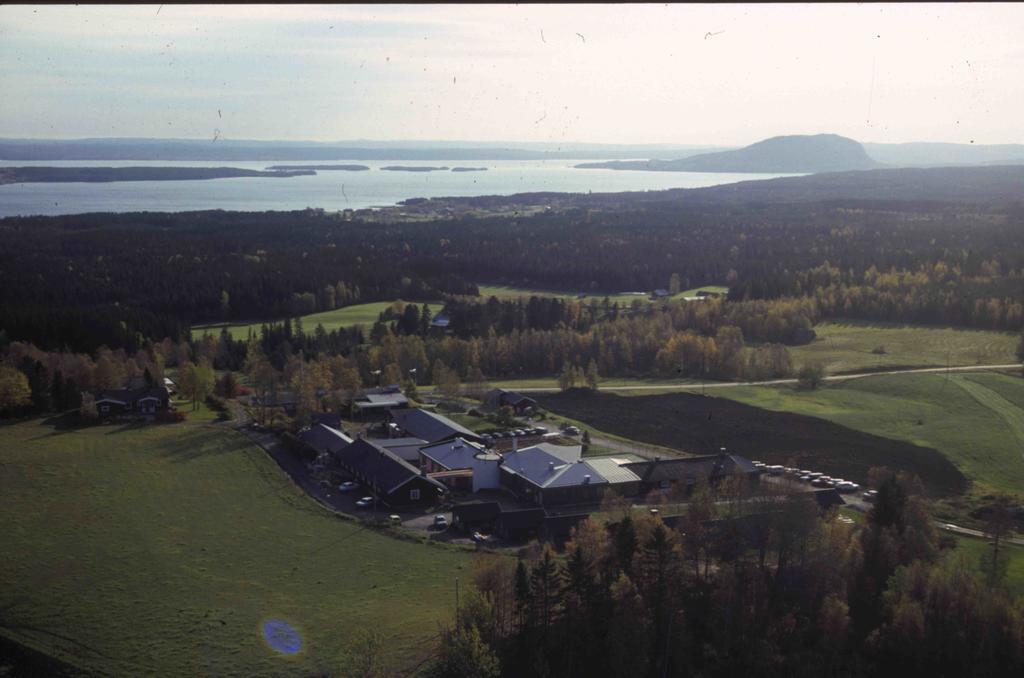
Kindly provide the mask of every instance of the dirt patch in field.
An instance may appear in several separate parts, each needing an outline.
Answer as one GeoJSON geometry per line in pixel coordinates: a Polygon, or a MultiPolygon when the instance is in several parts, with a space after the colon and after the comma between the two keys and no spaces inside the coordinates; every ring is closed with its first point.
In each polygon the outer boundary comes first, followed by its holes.
{"type": "Polygon", "coordinates": [[[536,400],[548,410],[589,424],[605,432],[639,441],[700,454],[713,453],[724,447],[731,453],[773,464],[790,465],[864,483],[870,467],[881,466],[917,473],[933,496],[945,496],[964,493],[968,481],[951,462],[934,449],[865,433],[814,417],[766,410],[725,399],[685,393],[627,397],[581,390],[572,390],[556,394],[535,394],[536,400]]]}

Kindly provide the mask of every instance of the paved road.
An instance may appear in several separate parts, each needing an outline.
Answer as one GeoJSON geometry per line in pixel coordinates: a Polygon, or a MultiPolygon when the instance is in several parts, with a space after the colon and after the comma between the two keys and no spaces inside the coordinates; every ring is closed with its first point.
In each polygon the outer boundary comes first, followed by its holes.
{"type": "MultiPolygon", "coordinates": [[[[988,538],[984,532],[978,530],[957,526],[953,524],[938,522],[937,520],[936,525],[943,530],[967,536],[983,538],[988,538]]],[[[1002,541],[1006,543],[1010,543],[1015,545],[1024,546],[1024,539],[1016,538],[1008,538],[1004,537],[1002,541]]]]}
{"type": "MultiPolygon", "coordinates": [[[[799,380],[795,378],[761,381],[735,382],[711,382],[702,384],[678,383],[649,384],[626,386],[601,386],[599,390],[606,391],[684,390],[694,390],[724,388],[744,386],[766,386],[796,384],[799,380]]],[[[843,381],[860,378],[881,375],[927,373],[961,372],[1021,369],[1021,363],[1006,364],[924,368],[887,370],[828,376],[824,377],[824,381],[843,381]]],[[[559,392],[559,387],[526,387],[513,390],[524,393],[559,392]]]]}

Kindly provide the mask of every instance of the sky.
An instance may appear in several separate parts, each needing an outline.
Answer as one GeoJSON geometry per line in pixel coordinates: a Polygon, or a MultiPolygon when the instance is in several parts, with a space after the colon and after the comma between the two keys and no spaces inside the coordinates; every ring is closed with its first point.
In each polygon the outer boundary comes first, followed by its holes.
{"type": "Polygon", "coordinates": [[[932,141],[987,144],[1024,142],[1024,4],[650,5],[264,5],[0,6],[0,138],[152,137],[305,140],[440,140],[741,145],[780,134],[838,133],[865,142],[932,141]]]}

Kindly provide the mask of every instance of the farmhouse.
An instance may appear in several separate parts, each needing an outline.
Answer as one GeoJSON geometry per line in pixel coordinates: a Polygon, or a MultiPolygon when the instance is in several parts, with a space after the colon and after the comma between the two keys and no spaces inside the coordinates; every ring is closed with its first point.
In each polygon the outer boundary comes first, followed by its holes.
{"type": "Polygon", "coordinates": [[[610,488],[622,493],[636,492],[640,485],[640,479],[634,472],[617,460],[591,460],[581,459],[578,447],[567,448],[548,444],[542,444],[506,454],[501,470],[501,485],[519,498],[532,501],[541,506],[598,502],[606,489],[610,488]]]}
{"type": "Polygon", "coordinates": [[[363,439],[359,439],[334,453],[334,458],[339,466],[372,491],[378,500],[392,507],[417,505],[428,506],[435,504],[448,491],[443,484],[424,475],[415,467],[391,452],[363,439]]]}
{"type": "Polygon", "coordinates": [[[297,437],[320,454],[325,453],[333,455],[354,441],[341,430],[322,424],[318,424],[299,433],[297,437]]]}
{"type": "Polygon", "coordinates": [[[544,508],[531,508],[508,511],[502,511],[495,521],[495,532],[504,539],[515,541],[523,540],[538,534],[546,517],[544,508]]]}
{"type": "Polygon", "coordinates": [[[455,506],[452,511],[453,517],[452,524],[467,531],[474,529],[493,527],[501,512],[501,505],[497,502],[474,502],[455,506]]]}
{"type": "Polygon", "coordinates": [[[400,437],[398,438],[387,438],[383,439],[371,438],[371,442],[384,449],[388,450],[411,464],[416,465],[420,464],[420,448],[427,444],[427,441],[420,438],[412,437],[400,437]]]}
{"type": "Polygon", "coordinates": [[[446,417],[424,409],[398,409],[389,411],[390,420],[406,435],[419,438],[431,443],[447,440],[458,436],[465,440],[477,443],[484,442],[480,436],[446,417]]]}
{"type": "Polygon", "coordinates": [[[339,413],[335,412],[315,412],[310,413],[311,425],[323,424],[332,428],[341,429],[341,418],[339,413]]]}
{"type": "Polygon", "coordinates": [[[651,461],[625,463],[624,467],[637,475],[640,481],[638,491],[646,493],[657,488],[663,492],[685,495],[690,493],[700,478],[706,479],[710,485],[729,477],[743,477],[748,483],[755,484],[759,478],[759,472],[750,461],[737,455],[718,454],[691,458],[655,459],[651,461]]]}
{"type": "Polygon", "coordinates": [[[379,388],[366,391],[357,399],[352,402],[353,416],[385,416],[388,410],[395,408],[407,408],[409,404],[407,397],[402,393],[397,385],[379,388]]]}
{"type": "Polygon", "coordinates": [[[93,394],[98,413],[102,417],[117,415],[152,415],[170,408],[170,395],[168,389],[164,386],[152,386],[129,389],[118,389],[100,390],[93,394]]]}
{"type": "Polygon", "coordinates": [[[500,484],[499,466],[502,462],[501,455],[488,451],[480,445],[467,441],[460,437],[427,446],[420,449],[420,467],[430,475],[453,471],[467,471],[470,473],[436,477],[454,490],[477,492],[484,489],[497,489],[500,484]]]}
{"type": "Polygon", "coordinates": [[[519,393],[502,389],[493,389],[485,394],[482,402],[485,408],[491,410],[496,410],[504,406],[508,406],[512,407],[516,415],[520,416],[525,414],[536,407],[536,401],[519,393]]]}

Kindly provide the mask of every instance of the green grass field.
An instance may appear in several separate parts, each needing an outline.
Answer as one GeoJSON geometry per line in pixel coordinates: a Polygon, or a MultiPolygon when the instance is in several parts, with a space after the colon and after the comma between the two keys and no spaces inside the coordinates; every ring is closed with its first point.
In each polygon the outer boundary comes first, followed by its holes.
{"type": "Polygon", "coordinates": [[[698,292],[704,291],[712,293],[716,293],[724,296],[729,293],[729,287],[723,286],[707,285],[709,286],[696,287],[678,293],[669,297],[672,300],[682,300],[687,298],[691,298],[696,296],[698,292]]]}
{"type": "Polygon", "coordinates": [[[975,483],[974,493],[983,494],[996,490],[1024,494],[1024,378],[992,373],[946,375],[940,374],[880,375],[829,385],[815,391],[800,391],[790,387],[739,387],[720,390],[713,394],[771,410],[792,412],[824,418],[861,431],[908,441],[937,449],[975,483]]]}
{"type": "Polygon", "coordinates": [[[801,364],[810,361],[822,361],[830,373],[867,371],[889,367],[939,367],[948,365],[961,366],[981,364],[1005,364],[1015,362],[1015,351],[1020,336],[1009,333],[991,331],[870,323],[840,322],[823,322],[813,328],[819,337],[808,345],[789,348],[795,364],[801,364]],[[884,347],[885,353],[872,353],[877,347],[884,347]]]}
{"type": "Polygon", "coordinates": [[[512,300],[522,298],[527,299],[532,296],[563,299],[567,300],[576,298],[576,294],[557,291],[514,287],[508,286],[478,285],[480,296],[486,299],[492,296],[502,300],[512,300]]]}
{"type": "MultiPolygon", "coordinates": [[[[576,298],[576,293],[509,286],[478,285],[481,297],[488,298],[493,296],[503,300],[525,298],[532,296],[564,299],[567,300],[576,298]]],[[[694,297],[700,291],[704,291],[722,294],[728,294],[729,287],[717,286],[702,286],[683,291],[669,297],[670,300],[682,300],[688,297],[694,297]]],[[[630,295],[621,293],[609,295],[599,294],[587,295],[585,300],[588,304],[590,299],[595,298],[601,300],[606,296],[613,300],[627,303],[635,299],[650,301],[649,295],[630,295]]]]}
{"type": "MultiPolygon", "coordinates": [[[[949,559],[955,559],[962,558],[969,568],[977,572],[982,573],[979,561],[983,555],[991,557],[991,548],[987,539],[958,535],[954,535],[957,547],[948,551],[945,557],[949,559]]],[[[1009,560],[1006,575],[1001,585],[1014,595],[1019,596],[1024,595],[1024,547],[1006,544],[1005,549],[1009,560]]]]}
{"type": "MultiPolygon", "coordinates": [[[[326,331],[336,330],[343,327],[347,328],[359,324],[369,327],[379,318],[379,314],[396,302],[386,301],[356,305],[307,315],[301,317],[304,331],[311,332],[321,323],[326,331]]],[[[234,340],[247,340],[250,329],[258,336],[262,323],[258,323],[228,325],[220,324],[197,326],[192,329],[192,337],[201,337],[206,331],[218,335],[225,326],[234,340]]],[[[444,302],[427,302],[433,312],[441,311],[444,302]]],[[[424,302],[415,302],[420,308],[424,302]]]]}
{"type": "Polygon", "coordinates": [[[354,631],[370,628],[382,633],[390,662],[403,667],[424,655],[441,621],[453,611],[455,577],[469,586],[469,554],[445,547],[392,538],[335,515],[306,497],[264,452],[237,433],[193,423],[128,427],[106,426],[63,432],[34,421],[0,427],[0,534],[5,550],[0,562],[0,632],[41,651],[103,675],[235,675],[258,676],[339,674],[343,667],[343,652],[354,631]],[[283,619],[300,631],[304,647],[296,656],[286,657],[270,650],[261,638],[261,624],[268,619],[283,619]]]}

